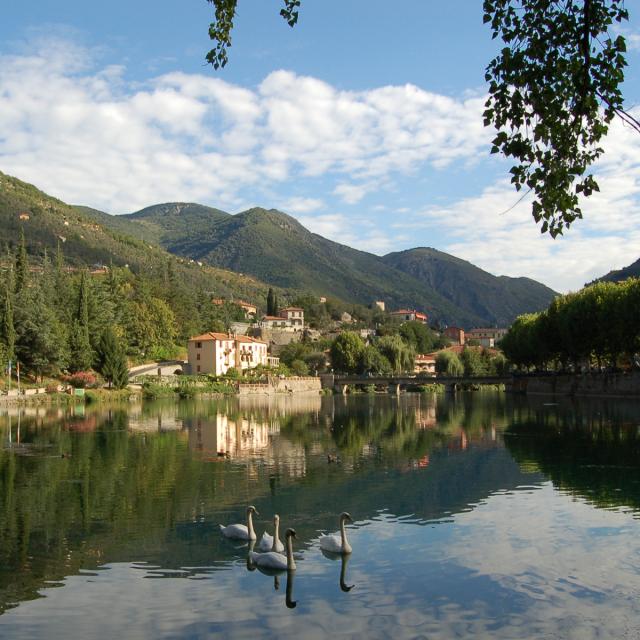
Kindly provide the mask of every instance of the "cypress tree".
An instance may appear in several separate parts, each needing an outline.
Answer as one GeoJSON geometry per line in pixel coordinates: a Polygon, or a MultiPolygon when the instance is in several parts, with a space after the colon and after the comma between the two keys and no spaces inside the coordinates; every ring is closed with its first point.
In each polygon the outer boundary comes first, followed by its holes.
{"type": "Polygon", "coordinates": [[[20,245],[19,246],[15,261],[15,293],[19,294],[26,285],[28,274],[28,260],[25,241],[24,230],[21,229],[20,245]]]}
{"type": "Polygon", "coordinates": [[[267,298],[267,315],[271,316],[275,315],[274,310],[274,293],[272,288],[270,287],[268,291],[267,298]]]}
{"type": "Polygon", "coordinates": [[[109,387],[113,386],[117,389],[124,388],[128,382],[128,369],[126,356],[115,334],[109,326],[102,335],[98,354],[100,371],[104,378],[109,383],[109,387]]]}
{"type": "Polygon", "coordinates": [[[80,278],[76,311],[73,320],[71,335],[71,368],[77,371],[91,368],[93,357],[91,346],[89,331],[89,284],[86,271],[83,271],[80,278]]]}
{"type": "Polygon", "coordinates": [[[5,287],[5,297],[2,324],[2,339],[6,349],[6,356],[8,360],[13,360],[15,356],[15,347],[16,335],[14,321],[14,316],[13,301],[14,293],[13,270],[9,269],[8,275],[5,287]]]}

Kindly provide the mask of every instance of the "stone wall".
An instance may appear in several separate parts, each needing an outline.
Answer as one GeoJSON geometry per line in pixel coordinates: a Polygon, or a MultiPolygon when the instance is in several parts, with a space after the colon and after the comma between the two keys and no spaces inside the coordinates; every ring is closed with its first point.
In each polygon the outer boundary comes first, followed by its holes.
{"type": "Polygon", "coordinates": [[[541,394],[550,395],[608,397],[640,397],[640,372],[633,372],[629,373],[590,373],[571,375],[555,375],[514,378],[513,390],[533,395],[541,394]]]}
{"type": "Polygon", "coordinates": [[[242,383],[238,385],[238,391],[239,395],[255,395],[262,394],[266,395],[275,394],[306,393],[319,393],[321,389],[320,377],[295,377],[293,378],[271,378],[267,384],[248,384],[242,383]]]}

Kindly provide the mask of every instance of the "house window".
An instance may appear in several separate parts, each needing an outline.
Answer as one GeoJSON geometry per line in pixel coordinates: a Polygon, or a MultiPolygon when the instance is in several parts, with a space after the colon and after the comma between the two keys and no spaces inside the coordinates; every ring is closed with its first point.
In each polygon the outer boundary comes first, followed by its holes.
{"type": "Polygon", "coordinates": [[[197,342],[196,343],[196,348],[200,349],[202,347],[202,343],[199,341],[197,342]]]}
{"type": "Polygon", "coordinates": [[[201,370],[200,365],[197,365],[197,372],[200,372],[201,370]]]}
{"type": "Polygon", "coordinates": [[[200,353],[199,353],[196,354],[196,358],[199,362],[201,355],[200,353]]]}

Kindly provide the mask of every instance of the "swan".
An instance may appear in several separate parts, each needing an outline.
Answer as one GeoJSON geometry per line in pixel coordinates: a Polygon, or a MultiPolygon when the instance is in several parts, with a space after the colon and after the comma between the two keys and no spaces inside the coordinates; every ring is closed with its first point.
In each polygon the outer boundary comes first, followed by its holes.
{"type": "Polygon", "coordinates": [[[279,553],[272,551],[264,553],[249,552],[249,558],[258,568],[262,568],[281,571],[295,571],[296,565],[293,556],[293,551],[292,542],[296,535],[295,530],[288,528],[285,534],[286,546],[286,557],[279,553]]]}
{"type": "Polygon", "coordinates": [[[274,517],[274,536],[269,535],[265,530],[257,548],[262,552],[271,551],[282,553],[286,549],[279,538],[279,515],[275,514],[274,517]]]}
{"type": "Polygon", "coordinates": [[[336,535],[322,535],[319,540],[320,548],[325,551],[343,554],[348,554],[352,552],[352,548],[348,541],[346,536],[345,525],[345,521],[353,522],[351,517],[347,512],[341,513],[339,518],[340,526],[340,536],[336,535]]]}
{"type": "Polygon", "coordinates": [[[232,524],[225,527],[221,524],[219,525],[221,533],[226,537],[229,538],[244,540],[256,540],[256,535],[253,527],[252,516],[253,513],[259,515],[254,506],[249,506],[246,511],[247,515],[247,525],[241,524],[232,524]]]}

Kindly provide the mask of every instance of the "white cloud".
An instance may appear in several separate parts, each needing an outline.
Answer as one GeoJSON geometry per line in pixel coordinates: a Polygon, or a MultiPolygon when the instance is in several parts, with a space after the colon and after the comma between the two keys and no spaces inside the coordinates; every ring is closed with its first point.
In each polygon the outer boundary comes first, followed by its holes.
{"type": "Polygon", "coordinates": [[[624,267],[638,259],[640,255],[640,157],[636,135],[616,121],[604,143],[605,154],[594,170],[601,190],[581,203],[584,218],[575,222],[565,235],[554,240],[546,235],[541,235],[531,217],[531,195],[518,202],[520,196],[505,179],[484,189],[480,195],[459,200],[444,206],[429,206],[415,217],[415,225],[422,225],[426,228],[443,230],[449,238],[443,250],[468,260],[492,273],[527,276],[546,283],[559,291],[573,290],[613,269],[624,267]]]}
{"type": "Polygon", "coordinates": [[[91,53],[65,40],[50,40],[32,47],[33,54],[0,56],[0,120],[4,129],[0,142],[0,165],[5,171],[31,181],[65,199],[122,213],[160,200],[198,199],[229,207],[247,197],[242,191],[249,187],[265,188],[288,179],[321,176],[335,182],[329,189],[354,204],[368,191],[374,190],[395,174],[410,174],[423,165],[443,167],[455,159],[474,157],[486,143],[479,117],[481,98],[473,97],[460,101],[430,93],[411,85],[358,92],[341,91],[324,82],[285,71],[271,72],[254,91],[202,74],[168,73],[140,85],[127,82],[123,67],[93,68],[91,53]]]}
{"type": "Polygon", "coordinates": [[[635,261],[640,254],[640,157],[636,136],[616,123],[605,145],[607,152],[597,168],[601,191],[584,203],[585,220],[577,222],[563,239],[541,238],[531,218],[528,199],[504,213],[519,197],[509,184],[498,181],[470,196],[427,207],[415,216],[415,191],[438,187],[432,198],[442,198],[441,182],[459,190],[496,180],[478,160],[485,156],[490,133],[481,126],[482,97],[471,91],[459,99],[435,94],[412,85],[379,87],[366,91],[342,91],[325,82],[286,71],[273,71],[256,87],[248,89],[205,74],[169,73],[140,84],[127,81],[123,66],[95,67],[96,54],[65,40],[50,38],[31,43],[26,54],[0,56],[0,169],[28,181],[65,200],[121,213],[162,201],[198,201],[237,211],[249,202],[280,207],[296,215],[314,231],[339,242],[377,253],[428,244],[463,257],[496,274],[527,275],[560,290],[574,289],[597,276],[635,261]],[[359,208],[356,214],[310,215],[330,208],[332,198],[359,208]],[[295,183],[296,197],[289,196],[295,183]]]}
{"type": "Polygon", "coordinates": [[[299,221],[312,232],[339,243],[364,251],[381,255],[397,248],[402,242],[406,242],[407,238],[397,234],[393,236],[367,218],[358,218],[338,213],[313,216],[298,216],[299,221]]]}
{"type": "Polygon", "coordinates": [[[280,203],[280,208],[286,212],[296,214],[304,214],[323,209],[325,207],[325,203],[320,199],[315,198],[293,197],[280,203]]]}
{"type": "Polygon", "coordinates": [[[355,204],[361,201],[362,199],[371,188],[363,184],[355,184],[341,183],[336,186],[332,193],[340,198],[347,204],[355,204]]]}

